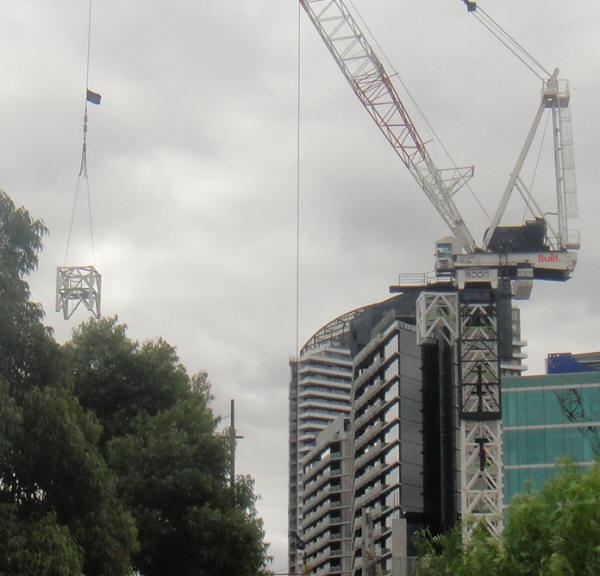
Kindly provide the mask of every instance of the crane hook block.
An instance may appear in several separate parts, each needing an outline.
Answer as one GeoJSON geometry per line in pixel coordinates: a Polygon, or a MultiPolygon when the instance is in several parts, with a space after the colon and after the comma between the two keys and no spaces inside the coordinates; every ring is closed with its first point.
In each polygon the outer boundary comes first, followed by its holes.
{"type": "Polygon", "coordinates": [[[468,12],[475,12],[477,7],[475,2],[464,0],[467,7],[468,12]]]}

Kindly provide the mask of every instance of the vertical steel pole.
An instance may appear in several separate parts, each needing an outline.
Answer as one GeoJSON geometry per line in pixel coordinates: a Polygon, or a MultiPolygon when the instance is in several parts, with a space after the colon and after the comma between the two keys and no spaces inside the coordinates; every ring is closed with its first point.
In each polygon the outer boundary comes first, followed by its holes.
{"type": "Polygon", "coordinates": [[[231,439],[232,443],[231,452],[231,463],[230,476],[231,486],[235,485],[235,464],[236,446],[236,442],[235,415],[235,400],[231,398],[230,405],[230,413],[231,439]]]}

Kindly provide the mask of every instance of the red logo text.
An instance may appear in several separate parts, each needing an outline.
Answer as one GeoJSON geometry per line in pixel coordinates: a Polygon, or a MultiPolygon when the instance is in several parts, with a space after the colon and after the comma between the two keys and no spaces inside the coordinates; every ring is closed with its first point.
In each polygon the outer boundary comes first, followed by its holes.
{"type": "Polygon", "coordinates": [[[538,262],[541,263],[557,263],[560,261],[559,256],[558,254],[538,254],[538,262]]]}

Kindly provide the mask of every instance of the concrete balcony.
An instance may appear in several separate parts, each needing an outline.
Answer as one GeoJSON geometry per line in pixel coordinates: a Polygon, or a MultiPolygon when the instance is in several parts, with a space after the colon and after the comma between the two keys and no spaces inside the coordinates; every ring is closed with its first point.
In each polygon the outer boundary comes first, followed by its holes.
{"type": "Polygon", "coordinates": [[[324,503],[324,504],[304,515],[302,522],[303,525],[311,525],[315,523],[320,518],[327,514],[331,509],[331,504],[329,501],[324,503]]]}
{"type": "Polygon", "coordinates": [[[330,524],[327,517],[323,517],[323,518],[313,525],[307,527],[303,522],[303,541],[306,543],[318,538],[319,535],[330,529],[330,524]]]}
{"type": "Polygon", "coordinates": [[[366,506],[371,502],[378,499],[382,496],[382,490],[380,486],[375,486],[366,493],[360,497],[355,498],[354,504],[354,508],[358,509],[362,508],[366,506]]]}
{"type": "Polygon", "coordinates": [[[305,474],[304,479],[304,491],[305,499],[308,494],[309,498],[311,494],[319,489],[320,487],[329,482],[334,475],[331,472],[331,468],[327,468],[316,475],[310,474],[305,474]]]}
{"type": "Polygon", "coordinates": [[[359,375],[355,377],[353,388],[357,390],[366,382],[372,379],[382,367],[382,361],[379,356],[374,359],[372,364],[367,368],[361,371],[359,375]]]}
{"type": "Polygon", "coordinates": [[[354,444],[355,451],[359,449],[363,446],[368,443],[375,437],[381,433],[385,425],[381,420],[377,420],[375,424],[366,429],[366,431],[355,437],[354,444]]]}
{"type": "Polygon", "coordinates": [[[354,480],[354,486],[355,490],[359,490],[359,489],[368,484],[374,479],[381,475],[385,465],[378,461],[375,465],[367,469],[367,471],[358,476],[354,480]]]}
{"type": "Polygon", "coordinates": [[[325,485],[322,489],[317,492],[315,492],[308,497],[305,495],[303,503],[303,508],[308,510],[312,509],[325,499],[331,495],[332,491],[329,486],[325,485]]]}
{"type": "Polygon", "coordinates": [[[370,447],[368,451],[363,454],[355,459],[354,464],[354,469],[360,469],[363,465],[369,461],[374,459],[380,456],[383,445],[382,441],[377,441],[374,445],[370,447]]]}
{"type": "Polygon", "coordinates": [[[357,429],[361,427],[365,423],[370,420],[375,418],[380,409],[384,404],[383,400],[380,399],[373,404],[373,405],[368,407],[364,413],[359,417],[355,419],[354,427],[357,429]]]}

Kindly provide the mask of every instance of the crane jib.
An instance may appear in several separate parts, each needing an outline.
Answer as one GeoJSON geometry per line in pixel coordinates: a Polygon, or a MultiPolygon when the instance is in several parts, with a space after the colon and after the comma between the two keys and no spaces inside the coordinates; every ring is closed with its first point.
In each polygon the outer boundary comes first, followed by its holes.
{"type": "Polygon", "coordinates": [[[459,168],[442,171],[436,166],[415,126],[390,77],[355,20],[342,0],[300,0],[301,4],[358,98],[410,172],[455,236],[466,253],[473,253],[476,244],[451,196],[472,176],[472,169],[459,168]]]}

